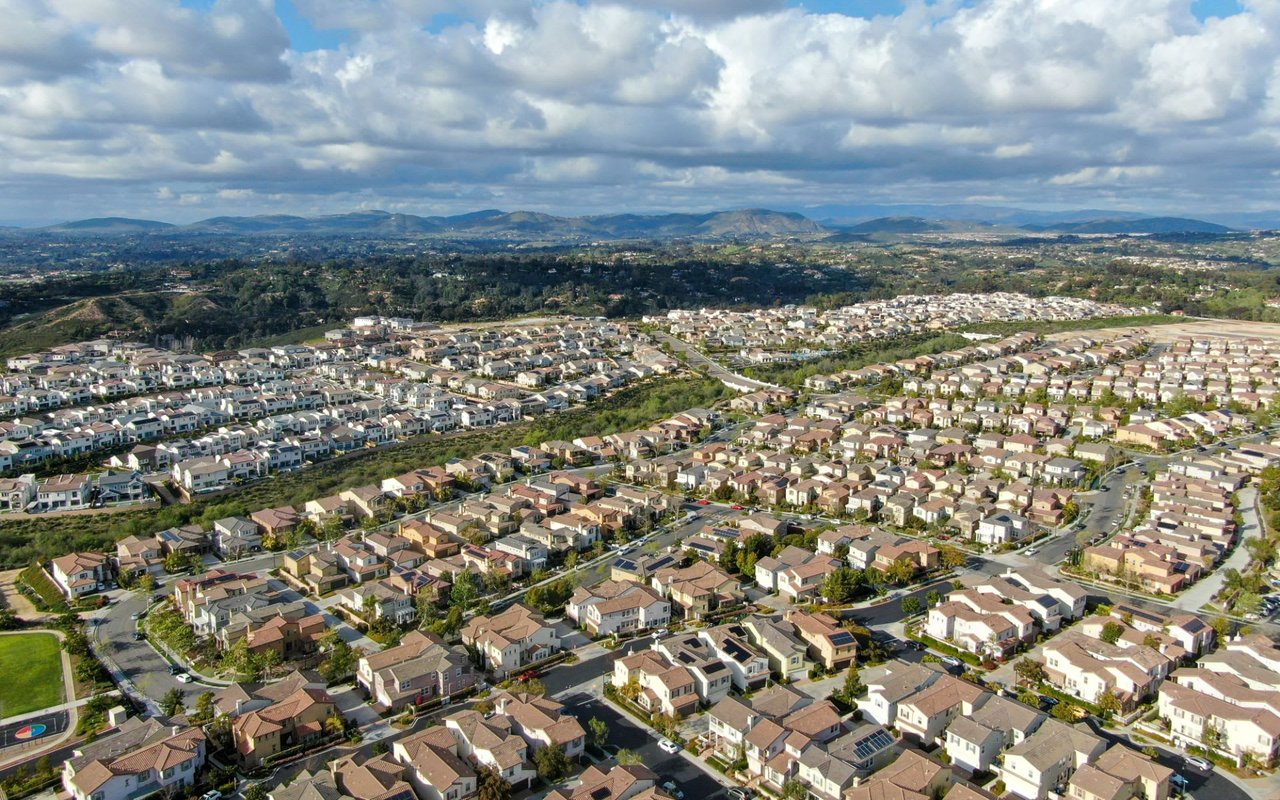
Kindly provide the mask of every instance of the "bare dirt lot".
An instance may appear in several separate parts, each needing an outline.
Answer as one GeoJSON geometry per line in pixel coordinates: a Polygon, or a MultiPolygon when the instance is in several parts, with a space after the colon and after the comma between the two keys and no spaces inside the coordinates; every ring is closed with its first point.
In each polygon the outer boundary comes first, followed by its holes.
{"type": "MultiPolygon", "coordinates": [[[[1202,337],[1209,336],[1232,338],[1258,338],[1280,339],[1280,324],[1226,319],[1197,319],[1174,323],[1143,326],[1149,337],[1156,343],[1167,343],[1183,337],[1192,336],[1202,337]]],[[[1122,327],[1097,329],[1078,332],[1089,336],[1110,337],[1131,334],[1140,328],[1128,326],[1122,327]]],[[[1078,334],[1071,332],[1061,332],[1046,336],[1050,341],[1070,338],[1078,334]]]]}

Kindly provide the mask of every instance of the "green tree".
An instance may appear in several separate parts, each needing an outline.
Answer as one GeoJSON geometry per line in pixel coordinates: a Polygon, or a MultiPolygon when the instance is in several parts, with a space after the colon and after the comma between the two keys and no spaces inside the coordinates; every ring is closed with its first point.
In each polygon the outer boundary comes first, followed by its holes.
{"type": "Polygon", "coordinates": [[[334,635],[325,657],[317,668],[321,675],[330,683],[336,683],[351,676],[354,672],[359,660],[363,655],[363,651],[359,648],[353,648],[347,643],[334,635]]]}
{"type": "Polygon", "coordinates": [[[477,769],[477,800],[509,800],[512,793],[512,787],[495,768],[483,766],[477,769]]]}
{"type": "Polygon", "coordinates": [[[198,557],[193,554],[183,552],[175,550],[169,553],[165,558],[163,564],[165,571],[171,574],[186,573],[193,572],[199,565],[198,557]]]}
{"type": "Polygon", "coordinates": [[[844,683],[840,690],[838,690],[838,697],[845,705],[852,706],[856,706],[856,699],[866,688],[860,678],[860,674],[858,669],[856,663],[852,663],[847,670],[844,683]]]}
{"type": "Polygon", "coordinates": [[[1060,702],[1052,708],[1051,715],[1060,720],[1073,723],[1080,717],[1080,709],[1076,704],[1068,702],[1060,702]]]}
{"type": "Polygon", "coordinates": [[[1095,703],[1099,709],[1105,716],[1109,716],[1118,713],[1122,710],[1122,704],[1117,694],[1112,689],[1106,689],[1098,697],[1095,703]]]}
{"type": "Polygon", "coordinates": [[[920,612],[923,607],[921,602],[916,596],[907,596],[902,598],[901,603],[901,609],[905,615],[910,616],[920,612]]]}
{"type": "Polygon", "coordinates": [[[967,564],[968,556],[964,551],[957,547],[949,545],[946,545],[940,548],[940,562],[945,568],[952,569],[962,567],[967,564]]]}
{"type": "Polygon", "coordinates": [[[534,757],[535,766],[538,776],[548,783],[556,783],[568,774],[571,769],[570,760],[561,748],[554,746],[545,746],[535,750],[534,757]]]}
{"type": "Polygon", "coordinates": [[[203,724],[212,721],[216,710],[214,706],[214,692],[206,691],[197,696],[195,708],[190,715],[191,722],[194,724],[203,724]]]}
{"type": "Polygon", "coordinates": [[[1212,621],[1211,625],[1214,629],[1217,635],[1219,642],[1224,642],[1231,634],[1233,630],[1233,622],[1224,616],[1218,616],[1212,621]]]}
{"type": "Polygon", "coordinates": [[[643,763],[643,757],[639,754],[629,749],[621,749],[617,755],[617,760],[619,765],[628,766],[638,765],[643,763]]]}
{"type": "Polygon", "coordinates": [[[805,800],[808,796],[808,789],[804,784],[797,780],[792,779],[786,781],[783,786],[781,795],[783,800],[805,800]]]}
{"type": "Polygon", "coordinates": [[[740,564],[738,559],[739,549],[736,542],[730,540],[726,545],[724,550],[720,555],[718,561],[720,567],[730,574],[738,574],[740,571],[740,564]]]}
{"type": "Polygon", "coordinates": [[[160,708],[165,715],[171,717],[182,714],[184,709],[184,693],[179,689],[175,687],[167,692],[163,697],[160,703],[160,708]]]}
{"type": "Polygon", "coordinates": [[[843,603],[851,601],[856,597],[863,580],[863,575],[861,571],[842,566],[829,573],[823,580],[821,591],[821,595],[832,603],[843,603]]]}
{"type": "Polygon", "coordinates": [[[475,573],[468,571],[463,571],[455,574],[451,592],[451,604],[466,610],[471,608],[479,596],[478,582],[475,573]]]}
{"type": "Polygon", "coordinates": [[[900,586],[908,585],[915,578],[916,567],[910,560],[899,560],[893,562],[885,571],[885,577],[894,584],[900,586]]]}
{"type": "Polygon", "coordinates": [[[1121,623],[1114,621],[1109,621],[1104,624],[1099,638],[1103,641],[1109,644],[1114,644],[1123,635],[1125,628],[1121,623]]]}
{"type": "Polygon", "coordinates": [[[267,800],[268,794],[267,788],[261,783],[255,783],[244,790],[242,793],[244,800],[267,800]]]}
{"type": "Polygon", "coordinates": [[[935,607],[941,602],[942,596],[938,590],[934,589],[929,591],[926,596],[926,603],[928,607],[935,607]]]}
{"type": "Polygon", "coordinates": [[[1018,660],[1014,666],[1015,673],[1022,682],[1031,685],[1037,685],[1045,680],[1045,672],[1042,664],[1027,657],[1023,657],[1018,660]]]}
{"type": "Polygon", "coordinates": [[[598,718],[594,717],[588,721],[588,727],[591,734],[593,745],[598,748],[603,747],[607,742],[609,730],[607,723],[598,718]]]}

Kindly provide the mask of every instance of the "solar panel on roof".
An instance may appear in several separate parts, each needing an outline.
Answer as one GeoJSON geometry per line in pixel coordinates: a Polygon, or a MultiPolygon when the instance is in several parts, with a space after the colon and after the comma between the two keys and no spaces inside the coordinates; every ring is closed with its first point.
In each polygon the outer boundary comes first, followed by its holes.
{"type": "Polygon", "coordinates": [[[879,728],[855,744],[855,755],[860,760],[865,760],[887,747],[891,746],[895,740],[885,731],[879,728]]]}
{"type": "Polygon", "coordinates": [[[835,634],[830,638],[833,645],[844,645],[852,642],[855,638],[852,633],[845,632],[835,634]]]}
{"type": "Polygon", "coordinates": [[[627,559],[621,558],[614,561],[614,566],[620,569],[627,570],[636,570],[636,563],[627,559]]]}

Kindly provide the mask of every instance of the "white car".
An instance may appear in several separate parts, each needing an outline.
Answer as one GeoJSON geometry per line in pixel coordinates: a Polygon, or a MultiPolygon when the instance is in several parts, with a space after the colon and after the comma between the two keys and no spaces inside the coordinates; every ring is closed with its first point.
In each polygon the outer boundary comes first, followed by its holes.
{"type": "Polygon", "coordinates": [[[658,743],[658,747],[665,752],[671,754],[677,754],[680,750],[680,746],[671,740],[666,738],[661,738],[658,743]]]}
{"type": "Polygon", "coordinates": [[[190,674],[182,672],[175,675],[175,679],[179,682],[184,684],[189,683],[193,680],[190,674]]]}
{"type": "Polygon", "coordinates": [[[1184,760],[1187,765],[1195,768],[1201,771],[1207,772],[1212,770],[1213,766],[1211,762],[1204,758],[1193,756],[1187,756],[1184,760]]]}
{"type": "Polygon", "coordinates": [[[1040,552],[1038,547],[1032,547],[1024,550],[1024,555],[1029,556],[1034,556],[1040,552]]]}
{"type": "Polygon", "coordinates": [[[943,655],[940,659],[942,663],[952,667],[957,667],[962,666],[963,662],[954,656],[948,655],[943,655]]]}

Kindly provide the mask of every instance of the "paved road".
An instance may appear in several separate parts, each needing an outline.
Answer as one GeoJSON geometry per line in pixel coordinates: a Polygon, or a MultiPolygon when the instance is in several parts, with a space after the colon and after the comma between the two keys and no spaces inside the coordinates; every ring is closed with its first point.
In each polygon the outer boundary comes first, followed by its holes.
{"type": "Polygon", "coordinates": [[[707,374],[734,388],[746,388],[749,392],[767,388],[776,388],[769,384],[749,378],[731,371],[681,339],[660,331],[655,333],[656,338],[672,347],[674,351],[684,354],[687,362],[692,368],[705,368],[707,374]]]}
{"type": "MultiPolygon", "coordinates": [[[[1156,745],[1158,763],[1185,777],[1189,783],[1188,792],[1198,800],[1250,800],[1250,793],[1215,770],[1205,773],[1187,764],[1183,755],[1156,745]]],[[[1142,749],[1128,739],[1128,734],[1118,733],[1100,726],[1093,717],[1087,722],[1095,733],[1110,742],[1112,746],[1128,746],[1134,749],[1142,749]]]]}
{"type": "Polygon", "coordinates": [[[68,729],[70,715],[65,711],[58,711],[0,726],[0,748],[6,748],[42,739],[52,740],[68,729]]]}
{"type": "MultiPolygon", "coordinates": [[[[688,800],[707,800],[726,797],[727,788],[695,765],[683,754],[668,754],[657,748],[658,734],[640,725],[598,699],[585,693],[579,693],[560,698],[570,712],[586,725],[586,721],[596,717],[605,722],[609,730],[608,743],[637,753],[645,766],[655,772],[662,781],[673,780],[688,800]]],[[[611,761],[600,765],[605,771],[613,765],[611,761]]]]}

